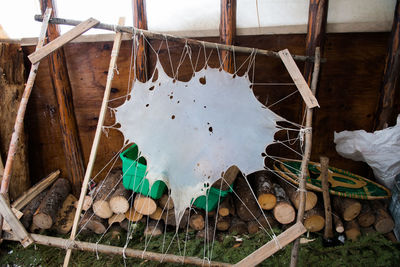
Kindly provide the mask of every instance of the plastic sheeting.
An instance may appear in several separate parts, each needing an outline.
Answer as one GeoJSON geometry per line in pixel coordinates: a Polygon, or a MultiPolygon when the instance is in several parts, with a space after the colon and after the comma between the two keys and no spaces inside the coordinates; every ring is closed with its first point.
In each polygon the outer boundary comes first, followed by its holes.
{"type": "Polygon", "coordinates": [[[171,191],[171,196],[174,202],[176,217],[178,221],[195,197],[206,194],[206,190],[232,165],[236,165],[243,173],[247,174],[264,168],[264,159],[265,147],[274,142],[274,135],[278,130],[276,122],[285,120],[260,103],[254,96],[249,79],[246,75],[241,77],[208,67],[196,72],[189,82],[182,82],[171,78],[166,74],[158,60],[156,67],[156,74],[145,83],[135,82],[129,99],[115,111],[116,121],[122,126],[118,129],[124,134],[126,141],[135,142],[138,146],[142,156],[147,159],[147,178],[152,185],[156,180],[163,180],[171,191]]]}
{"type": "Polygon", "coordinates": [[[395,126],[382,130],[369,133],[363,130],[353,131],[343,131],[338,133],[334,132],[334,141],[336,144],[336,151],[342,156],[357,161],[364,161],[372,168],[377,179],[391,190],[393,186],[395,176],[400,173],[400,115],[399,115],[395,126]]]}

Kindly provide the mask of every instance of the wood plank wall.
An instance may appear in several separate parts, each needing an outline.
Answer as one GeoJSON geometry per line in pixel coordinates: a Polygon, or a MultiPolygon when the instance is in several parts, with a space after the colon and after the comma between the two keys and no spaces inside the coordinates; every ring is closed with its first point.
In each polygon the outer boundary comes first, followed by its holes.
{"type": "MultiPolygon", "coordinates": [[[[364,129],[368,131],[372,130],[374,120],[373,116],[379,99],[379,92],[386,55],[389,33],[343,33],[339,34],[326,34],[325,55],[328,61],[322,68],[318,98],[321,107],[315,114],[312,160],[318,160],[321,154],[329,156],[331,165],[349,170],[362,175],[368,175],[368,168],[365,164],[344,159],[336,153],[333,138],[333,131],[364,129]]],[[[112,46],[111,42],[98,42],[94,43],[72,43],[64,46],[73,94],[74,105],[85,163],[87,163],[96,126],[98,113],[106,81],[108,65],[112,46]]],[[[48,63],[45,59],[41,64],[34,89],[29,103],[26,122],[27,129],[31,137],[29,141],[29,153],[32,184],[53,170],[59,168],[67,174],[57,112],[57,104],[51,88],[51,82],[48,70],[48,63]]],[[[236,45],[276,50],[287,48],[294,54],[305,54],[305,34],[290,35],[240,36],[236,38],[236,45]]],[[[292,82],[283,65],[278,59],[258,56],[256,62],[255,82],[292,82]]],[[[128,81],[131,45],[131,41],[123,41],[118,62],[119,74],[114,77],[111,99],[126,94],[128,81]]],[[[108,139],[103,137],[94,171],[94,175],[116,154],[123,144],[122,134],[115,130],[110,130],[108,139]]],[[[295,86],[271,86],[267,87],[257,86],[255,92],[261,102],[270,104],[295,90],[295,86]]],[[[292,97],[271,109],[290,120],[298,122],[298,113],[302,104],[299,96],[292,97]]],[[[175,69],[180,58],[182,46],[169,42],[175,69]]],[[[165,44],[160,51],[160,57],[167,73],[171,73],[165,44]]],[[[190,80],[191,68],[187,65],[180,69],[180,80],[190,80]]],[[[215,67],[219,64],[215,50],[209,64],[215,67]]],[[[155,66],[155,55],[149,51],[149,66],[155,66]]],[[[237,54],[236,61],[237,66],[248,56],[237,54]]],[[[33,47],[25,47],[23,52],[27,55],[33,51],[33,47]]],[[[218,42],[218,38],[204,38],[204,40],[218,42]]],[[[159,42],[152,40],[152,45],[158,49],[159,42]]],[[[117,106],[123,101],[116,101],[111,104],[117,106]]],[[[193,49],[193,57],[197,56],[197,50],[193,49]]],[[[106,123],[111,124],[113,119],[109,118],[106,123]]],[[[304,65],[300,63],[298,68],[303,69],[304,65]]],[[[199,65],[205,62],[201,59],[199,65]]]]}

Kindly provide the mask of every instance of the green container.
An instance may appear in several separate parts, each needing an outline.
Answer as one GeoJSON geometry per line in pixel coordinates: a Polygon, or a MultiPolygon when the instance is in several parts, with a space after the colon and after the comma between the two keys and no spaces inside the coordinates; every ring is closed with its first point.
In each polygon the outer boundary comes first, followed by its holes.
{"type": "Polygon", "coordinates": [[[199,208],[203,209],[207,211],[211,211],[215,209],[217,206],[219,201],[222,201],[227,195],[233,191],[231,186],[228,191],[223,191],[219,189],[213,187],[209,187],[211,188],[207,190],[207,196],[203,195],[198,197],[194,202],[193,205],[199,208]],[[207,202],[207,198],[208,196],[208,200],[207,202]]]}
{"type": "Polygon", "coordinates": [[[149,196],[154,199],[159,199],[165,191],[166,187],[165,183],[162,181],[157,181],[153,183],[151,189],[149,189],[149,183],[148,179],[144,178],[146,174],[147,163],[144,157],[138,157],[139,150],[136,144],[135,144],[120,154],[120,158],[122,159],[123,181],[123,184],[125,188],[141,194],[147,196],[149,196]]]}

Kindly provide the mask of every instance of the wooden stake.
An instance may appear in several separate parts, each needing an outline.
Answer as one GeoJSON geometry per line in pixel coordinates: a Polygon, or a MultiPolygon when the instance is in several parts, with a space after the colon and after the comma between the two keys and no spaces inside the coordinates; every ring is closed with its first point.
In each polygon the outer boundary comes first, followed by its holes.
{"type": "MultiPolygon", "coordinates": [[[[77,230],[79,220],[83,205],[83,201],[87,191],[87,187],[92,173],[93,168],[97,153],[98,146],[100,141],[102,129],[107,109],[109,97],[111,91],[111,87],[114,73],[114,70],[118,56],[119,51],[122,37],[122,33],[117,31],[114,41],[108,73],[106,86],[103,99],[98,122],[94,139],[84,179],[82,184],[80,196],[77,208],[75,215],[73,226],[71,233],[70,240],[74,240],[77,230]]],[[[64,261],[64,267],[68,266],[70,258],[72,252],[71,249],[68,249],[64,261]]],[[[123,26],[124,22],[124,18],[120,18],[118,24],[123,26]]]]}
{"type": "Polygon", "coordinates": [[[323,193],[323,197],[325,213],[325,225],[324,238],[328,239],[333,237],[332,224],[332,210],[330,200],[329,188],[328,177],[328,172],[329,158],[325,157],[320,157],[321,169],[321,181],[323,193]]]}
{"type": "MultiPolygon", "coordinates": [[[[219,24],[220,38],[220,42],[224,44],[230,45],[234,45],[234,40],[236,33],[236,0],[221,0],[220,25],[219,24]]],[[[230,52],[223,50],[221,53],[222,67],[225,71],[230,73],[234,73],[234,62],[233,57],[234,55],[230,52]]]]}
{"type": "MultiPolygon", "coordinates": [[[[305,145],[304,152],[301,165],[301,172],[299,178],[300,202],[300,204],[297,215],[297,222],[302,222],[304,214],[305,207],[306,185],[306,178],[308,167],[308,163],[310,158],[312,145],[312,123],[313,109],[307,107],[306,116],[306,128],[307,130],[305,134],[305,145]]],[[[315,53],[315,61],[312,81],[311,86],[311,90],[313,95],[315,95],[317,87],[320,67],[320,50],[317,46],[315,53]]],[[[291,256],[291,260],[290,267],[296,267],[298,260],[298,253],[300,242],[299,237],[294,243],[292,249],[291,256]]]]}
{"type": "MultiPolygon", "coordinates": [[[[135,69],[135,78],[143,83],[147,81],[147,56],[146,58],[147,52],[147,46],[146,42],[141,35],[137,40],[136,48],[135,69]]],[[[145,2],[147,0],[133,0],[133,9],[134,27],[140,29],[147,30],[147,20],[145,2]]]]}

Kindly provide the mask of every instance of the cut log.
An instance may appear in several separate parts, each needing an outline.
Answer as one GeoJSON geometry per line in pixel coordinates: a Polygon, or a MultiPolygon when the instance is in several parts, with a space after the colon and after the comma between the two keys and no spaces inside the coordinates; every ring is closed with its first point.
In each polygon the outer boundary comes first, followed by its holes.
{"type": "MultiPolygon", "coordinates": [[[[111,226],[111,227],[108,231],[110,237],[114,240],[121,240],[122,236],[123,229],[122,228],[119,224],[115,224],[111,226]]],[[[120,213],[119,215],[121,215],[120,213]]]]}
{"type": "Polygon", "coordinates": [[[212,184],[212,187],[219,189],[223,191],[226,191],[230,189],[230,187],[232,187],[234,183],[237,178],[240,171],[238,167],[234,165],[230,167],[229,167],[225,173],[224,173],[222,178],[218,179],[217,181],[212,184]]]}
{"type": "Polygon", "coordinates": [[[150,220],[147,225],[144,231],[144,235],[147,236],[159,236],[163,234],[164,232],[164,225],[163,221],[150,220]]]}
{"type": "Polygon", "coordinates": [[[172,198],[167,194],[165,194],[161,196],[161,197],[158,201],[159,207],[164,210],[170,210],[174,208],[174,204],[172,198]]]}
{"type": "Polygon", "coordinates": [[[346,238],[353,241],[357,241],[358,238],[361,234],[359,226],[356,220],[351,220],[353,221],[347,221],[345,224],[345,232],[346,238]]]}
{"type": "Polygon", "coordinates": [[[376,231],[373,226],[369,226],[371,227],[365,227],[367,228],[361,227],[360,226],[360,230],[362,234],[363,235],[368,235],[375,234],[376,232],[376,231]]]}
{"type": "Polygon", "coordinates": [[[375,215],[368,202],[367,201],[363,201],[365,202],[362,202],[362,208],[360,213],[357,218],[357,221],[360,227],[365,227],[363,228],[369,227],[374,224],[375,220],[375,215]]]}
{"type": "Polygon", "coordinates": [[[140,221],[143,217],[143,214],[140,213],[135,210],[136,209],[132,207],[132,208],[129,209],[125,214],[125,216],[128,220],[132,222],[136,222],[140,221]]]}
{"type": "Polygon", "coordinates": [[[196,239],[202,239],[207,241],[208,242],[212,242],[214,238],[215,234],[215,230],[214,226],[210,225],[209,225],[202,230],[201,230],[196,233],[196,239]]]}
{"type": "Polygon", "coordinates": [[[255,220],[261,213],[261,211],[249,185],[246,181],[248,180],[241,175],[236,179],[235,190],[236,194],[235,196],[235,200],[236,214],[244,221],[248,221],[255,220]]]}
{"type": "Polygon", "coordinates": [[[71,195],[68,195],[66,199],[65,199],[61,208],[58,212],[57,219],[54,227],[58,233],[63,234],[65,234],[71,231],[75,214],[76,209],[75,206],[76,201],[77,203],[77,199],[74,195],[70,194],[71,195]]]}
{"type": "Polygon", "coordinates": [[[228,216],[230,213],[231,206],[231,202],[229,198],[228,197],[224,199],[221,203],[219,207],[219,208],[218,212],[219,216],[228,216]]]}
{"type": "Polygon", "coordinates": [[[306,211],[304,215],[304,226],[307,230],[308,231],[313,232],[317,232],[323,229],[325,225],[325,221],[324,212],[321,206],[322,205],[316,205],[313,209],[306,211]]]}
{"type": "Polygon", "coordinates": [[[106,221],[95,214],[94,214],[92,209],[91,209],[86,212],[86,213],[81,220],[79,224],[78,229],[83,230],[81,231],[89,230],[97,234],[104,234],[107,228],[106,225],[106,221]]]}
{"type": "Polygon", "coordinates": [[[108,201],[111,195],[114,193],[116,184],[120,181],[122,173],[121,169],[113,169],[108,176],[101,183],[96,190],[96,196],[93,205],[93,210],[95,214],[101,218],[105,219],[109,218],[113,215],[113,211],[111,209],[108,201]]]}
{"type": "Polygon", "coordinates": [[[121,228],[128,232],[129,226],[129,220],[127,219],[125,220],[124,220],[121,222],[119,224],[121,228]]]}
{"type": "Polygon", "coordinates": [[[329,158],[321,156],[320,158],[321,170],[321,184],[323,196],[323,199],[325,220],[324,239],[329,242],[332,237],[333,239],[332,220],[332,209],[331,205],[329,189],[328,174],[329,170],[328,169],[329,162],[329,158]]]}
{"type": "MultiPolygon", "coordinates": [[[[174,210],[169,210],[168,212],[164,212],[162,216],[162,218],[165,224],[175,227],[177,226],[174,210]]],[[[186,211],[185,209],[184,215],[183,215],[181,220],[179,223],[179,228],[184,229],[186,229],[188,222],[189,212],[188,208],[186,211]]]]}
{"type": "Polygon", "coordinates": [[[357,200],[349,198],[334,196],[333,199],[333,206],[334,208],[345,221],[350,221],[356,218],[359,214],[361,210],[361,203],[357,200]]]}
{"type": "Polygon", "coordinates": [[[276,220],[270,212],[264,212],[264,214],[260,215],[259,219],[258,217],[258,221],[266,230],[270,230],[270,228],[274,228],[279,227],[279,222],[277,221],[276,220]]]}
{"type": "Polygon", "coordinates": [[[157,205],[155,201],[151,198],[150,197],[146,197],[140,194],[137,194],[135,198],[134,203],[133,205],[136,211],[144,215],[148,215],[152,214],[156,211],[157,207],[157,205]]]}
{"type": "Polygon", "coordinates": [[[38,195],[31,201],[30,201],[28,205],[23,208],[22,211],[23,215],[20,221],[24,226],[27,229],[29,229],[31,224],[32,224],[32,221],[34,214],[38,208],[42,201],[46,195],[48,191],[49,190],[44,190],[46,191],[43,191],[38,195]]]}
{"type": "Polygon", "coordinates": [[[235,233],[240,235],[242,234],[246,234],[248,230],[247,228],[247,224],[243,221],[240,219],[236,217],[233,217],[231,223],[231,225],[229,229],[229,233],[231,234],[235,233]]]}
{"type": "Polygon", "coordinates": [[[375,212],[375,218],[374,227],[376,231],[380,233],[385,234],[392,231],[394,227],[394,222],[392,218],[386,210],[383,204],[378,201],[373,201],[371,202],[372,208],[375,212]]]}
{"type": "Polygon", "coordinates": [[[118,185],[115,191],[110,198],[109,203],[110,207],[113,212],[117,214],[124,213],[129,209],[129,203],[128,201],[130,193],[123,185],[122,180],[118,185]]]}
{"type": "MultiPolygon", "coordinates": [[[[86,195],[84,198],[83,203],[82,210],[85,211],[89,210],[92,206],[93,203],[93,199],[90,195],[86,195]]],[[[78,203],[77,201],[75,204],[75,208],[77,207],[78,203]]]]}
{"type": "Polygon", "coordinates": [[[190,216],[189,222],[189,226],[193,229],[198,231],[204,229],[205,225],[205,223],[204,216],[202,214],[198,213],[196,214],[192,214],[194,215],[190,216]]]}
{"type": "Polygon", "coordinates": [[[257,198],[258,202],[263,210],[270,210],[274,208],[277,202],[276,197],[274,194],[273,184],[271,180],[271,178],[268,172],[266,171],[260,171],[253,174],[254,175],[253,180],[254,178],[255,191],[257,198]]]}
{"type": "Polygon", "coordinates": [[[288,224],[294,221],[296,213],[295,210],[291,204],[288,197],[282,187],[281,187],[277,184],[273,184],[275,195],[277,199],[277,203],[274,208],[273,210],[273,214],[275,218],[279,223],[284,224],[288,224]]]}
{"type": "Polygon", "coordinates": [[[56,221],[57,217],[57,213],[63,204],[64,201],[68,195],[71,190],[71,187],[69,181],[63,178],[59,178],[53,185],[47,193],[38,208],[34,215],[33,220],[35,225],[42,229],[50,229],[56,221]]]}
{"type": "Polygon", "coordinates": [[[229,216],[218,216],[214,219],[216,219],[216,229],[220,231],[226,231],[230,228],[231,222],[231,217],[229,216]]]}
{"type": "MultiPolygon", "coordinates": [[[[290,200],[298,211],[299,208],[300,202],[300,191],[296,190],[298,189],[291,184],[289,184],[286,180],[280,179],[279,180],[279,185],[283,188],[290,200]]],[[[317,197],[316,193],[315,193],[311,191],[307,191],[306,193],[306,197],[305,201],[306,201],[305,207],[305,211],[307,211],[313,208],[317,203],[318,198],[317,197]]]]}
{"type": "Polygon", "coordinates": [[[341,219],[338,215],[334,214],[332,214],[333,220],[335,227],[335,231],[338,233],[343,233],[344,231],[344,227],[343,223],[341,219]]]}
{"type": "Polygon", "coordinates": [[[119,214],[113,214],[113,216],[111,216],[108,220],[108,224],[111,225],[114,223],[118,223],[122,222],[126,218],[125,214],[121,214],[121,213],[119,214]]]}
{"type": "Polygon", "coordinates": [[[157,221],[162,219],[162,215],[163,213],[161,208],[159,207],[157,207],[154,213],[150,214],[149,217],[154,220],[158,220],[157,221]]]}
{"type": "Polygon", "coordinates": [[[256,221],[251,221],[247,223],[247,229],[249,234],[253,234],[258,232],[260,229],[260,224],[256,221]]]}

